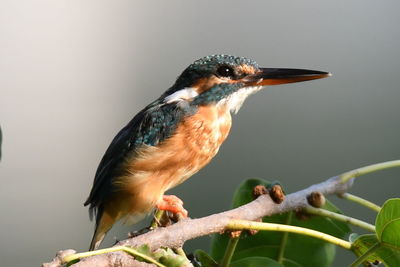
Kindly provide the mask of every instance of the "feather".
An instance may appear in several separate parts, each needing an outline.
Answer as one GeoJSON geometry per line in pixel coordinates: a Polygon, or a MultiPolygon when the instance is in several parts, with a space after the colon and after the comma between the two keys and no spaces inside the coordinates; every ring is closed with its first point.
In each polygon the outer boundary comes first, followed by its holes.
{"type": "Polygon", "coordinates": [[[115,178],[120,176],[125,172],[121,167],[129,155],[135,154],[138,149],[144,145],[151,146],[155,146],[169,137],[174,133],[178,124],[187,113],[190,113],[190,107],[175,103],[166,104],[159,99],[146,107],[141,111],[123,128],[119,132],[115,137],[106,151],[97,169],[92,189],[88,198],[84,204],[85,206],[90,205],[89,214],[92,220],[93,216],[99,216],[98,211],[101,206],[117,189],[114,184],[115,178]]]}

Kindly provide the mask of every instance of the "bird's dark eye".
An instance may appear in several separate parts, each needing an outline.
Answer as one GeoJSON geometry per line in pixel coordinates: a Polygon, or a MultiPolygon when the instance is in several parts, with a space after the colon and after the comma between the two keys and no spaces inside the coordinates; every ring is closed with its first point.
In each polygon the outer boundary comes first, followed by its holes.
{"type": "Polygon", "coordinates": [[[225,66],[220,66],[217,70],[217,72],[218,76],[223,77],[232,77],[234,76],[234,72],[233,68],[223,65],[225,66]]]}

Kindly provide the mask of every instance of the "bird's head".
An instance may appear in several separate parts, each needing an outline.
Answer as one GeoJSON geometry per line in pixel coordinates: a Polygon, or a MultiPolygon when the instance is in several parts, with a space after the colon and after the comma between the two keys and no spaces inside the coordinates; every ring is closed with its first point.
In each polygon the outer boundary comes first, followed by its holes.
{"type": "Polygon", "coordinates": [[[245,58],[226,55],[212,55],[197,60],[183,71],[173,86],[162,95],[164,102],[169,103],[185,101],[197,106],[206,105],[224,105],[232,111],[237,112],[248,95],[258,91],[265,86],[305,81],[322,78],[330,76],[328,72],[302,69],[272,68],[260,68],[255,61],[245,58]]]}

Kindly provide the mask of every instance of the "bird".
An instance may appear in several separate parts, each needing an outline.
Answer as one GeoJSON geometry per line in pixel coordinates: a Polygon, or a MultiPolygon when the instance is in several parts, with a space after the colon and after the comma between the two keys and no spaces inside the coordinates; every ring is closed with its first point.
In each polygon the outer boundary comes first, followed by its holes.
{"type": "Polygon", "coordinates": [[[176,80],[174,84],[158,98],[143,109],[124,127],[116,135],[103,156],[97,169],[91,191],[84,205],[89,205],[90,220],[95,216],[95,229],[89,250],[97,250],[106,234],[118,220],[130,225],[138,222],[155,208],[172,212],[187,217],[187,212],[183,207],[183,202],[176,196],[163,194],[168,190],[180,184],[199,171],[212,160],[229,134],[232,122],[232,114],[237,113],[246,98],[269,85],[285,84],[323,78],[330,76],[328,72],[304,69],[276,68],[261,68],[255,61],[242,57],[219,54],[204,57],[195,61],[186,68],[176,80]]]}

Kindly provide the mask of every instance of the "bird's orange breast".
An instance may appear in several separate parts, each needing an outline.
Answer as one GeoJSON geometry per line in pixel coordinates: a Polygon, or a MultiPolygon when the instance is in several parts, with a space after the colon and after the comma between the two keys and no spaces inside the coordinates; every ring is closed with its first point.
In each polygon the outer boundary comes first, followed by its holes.
{"type": "Polygon", "coordinates": [[[125,166],[128,174],[118,178],[115,183],[124,195],[128,196],[123,198],[130,203],[125,203],[126,207],[132,210],[127,213],[144,212],[151,210],[157,201],[161,198],[165,191],[181,183],[205,166],[215,156],[218,151],[220,146],[226,138],[231,128],[231,115],[227,108],[213,105],[199,107],[195,114],[185,118],[181,121],[174,134],[162,142],[157,146],[144,146],[139,149],[132,158],[126,161],[125,166]]]}

